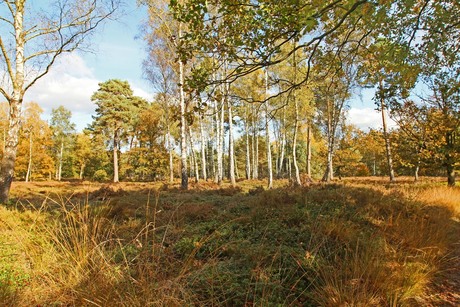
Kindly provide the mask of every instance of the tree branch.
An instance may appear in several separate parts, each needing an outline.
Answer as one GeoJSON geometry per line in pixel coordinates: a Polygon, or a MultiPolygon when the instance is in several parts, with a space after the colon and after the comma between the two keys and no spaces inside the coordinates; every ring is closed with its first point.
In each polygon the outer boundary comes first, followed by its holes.
{"type": "MultiPolygon", "coordinates": [[[[79,22],[81,24],[74,24],[70,23],[57,27],[60,38],[60,43],[57,49],[51,50],[43,50],[27,57],[24,61],[28,61],[39,56],[50,55],[51,58],[43,71],[30,81],[24,88],[24,93],[40,79],[47,74],[59,55],[63,53],[70,52],[78,49],[80,45],[89,33],[93,31],[103,21],[113,15],[117,8],[113,3],[111,9],[104,15],[98,15],[79,22]],[[78,30],[69,37],[65,38],[62,32],[62,30],[76,27],[80,25],[85,25],[88,24],[88,26],[81,30],[78,30]]],[[[85,14],[83,16],[90,16],[95,10],[95,1],[94,1],[90,10],[85,14]]],[[[82,16],[80,16],[73,21],[81,20],[82,16]]],[[[63,19],[62,15],[63,11],[61,11],[60,23],[63,19]]]]}
{"type": "MultiPolygon", "coordinates": [[[[0,48],[2,52],[3,57],[4,57],[7,68],[8,73],[11,79],[12,80],[14,76],[13,68],[12,66],[11,59],[10,59],[5,46],[3,42],[1,35],[0,38],[0,48]]],[[[5,96],[5,98],[8,98],[10,96],[5,96]]],[[[1,93],[4,94],[4,92],[1,93]]],[[[2,90],[3,92],[3,89],[2,90]]]]}

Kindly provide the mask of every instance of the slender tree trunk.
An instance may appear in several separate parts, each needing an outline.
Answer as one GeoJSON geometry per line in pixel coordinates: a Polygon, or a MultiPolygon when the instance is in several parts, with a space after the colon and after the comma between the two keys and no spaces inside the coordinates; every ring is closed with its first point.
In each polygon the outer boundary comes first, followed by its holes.
{"type": "Polygon", "coordinates": [[[118,162],[118,139],[117,132],[114,132],[113,143],[113,169],[114,173],[113,182],[115,183],[119,182],[118,162]]]}
{"type": "Polygon", "coordinates": [[[376,176],[376,155],[374,152],[373,161],[373,176],[376,176]]]}
{"type": "Polygon", "coordinates": [[[454,136],[453,132],[449,131],[450,132],[446,132],[445,137],[446,149],[445,159],[445,163],[447,179],[447,183],[449,187],[453,187],[456,185],[455,170],[455,161],[451,154],[451,153],[454,149],[454,136]]]}
{"type": "Polygon", "coordinates": [[[292,178],[292,169],[291,162],[291,158],[288,156],[287,166],[289,179],[290,181],[292,178]]]}
{"type": "MultiPolygon", "coordinates": [[[[293,147],[293,160],[295,171],[296,185],[301,185],[301,182],[299,169],[297,161],[297,140],[299,125],[299,111],[298,102],[295,89],[294,90],[293,94],[295,113],[294,126],[293,147]]],[[[297,70],[296,53],[294,50],[293,57],[294,79],[294,83],[297,83],[297,70]]],[[[296,43],[294,40],[294,48],[296,47],[296,43]]]]}
{"type": "Polygon", "coordinates": [[[390,182],[394,182],[395,180],[395,176],[393,167],[393,163],[391,149],[391,142],[390,142],[388,130],[387,125],[386,112],[386,108],[383,91],[383,85],[382,80],[379,80],[380,94],[381,111],[382,119],[383,133],[385,144],[387,160],[390,182]]]}
{"type": "MultiPolygon", "coordinates": [[[[224,139],[222,139],[222,171],[223,169],[222,179],[226,178],[229,179],[228,173],[228,169],[226,166],[226,159],[228,156],[229,155],[225,155],[226,149],[227,151],[226,144],[226,143],[224,139]]],[[[224,136],[225,138],[225,133],[224,136]]]]}
{"type": "Polygon", "coordinates": [[[219,174],[220,181],[217,183],[221,184],[225,174],[224,175],[225,165],[224,167],[225,162],[224,159],[225,159],[224,155],[225,147],[225,132],[224,125],[225,111],[225,107],[227,96],[227,92],[226,94],[225,89],[223,89],[224,94],[222,97],[220,113],[219,126],[220,126],[219,131],[220,129],[220,141],[219,143],[221,148],[220,149],[220,156],[221,154],[220,163],[220,176],[219,174]]]}
{"type": "Polygon", "coordinates": [[[333,128],[333,124],[334,114],[330,114],[332,113],[332,108],[333,108],[332,104],[329,100],[327,103],[327,109],[328,107],[327,114],[327,118],[328,116],[327,123],[327,163],[325,172],[322,181],[329,182],[334,179],[333,178],[333,159],[334,141],[334,137],[335,131],[333,128]]]}
{"type": "Polygon", "coordinates": [[[213,144],[210,141],[208,144],[208,153],[210,165],[210,169],[212,173],[212,177],[216,178],[216,165],[214,157],[215,155],[214,151],[215,152],[213,144]]]}
{"type": "Polygon", "coordinates": [[[215,116],[216,118],[216,135],[217,157],[217,167],[216,180],[215,180],[219,185],[222,183],[223,169],[223,163],[222,159],[223,159],[222,139],[221,135],[223,134],[223,130],[222,130],[220,116],[221,112],[221,108],[223,108],[223,104],[220,104],[220,108],[218,105],[217,107],[218,103],[216,100],[215,116]]]}
{"type": "Polygon", "coordinates": [[[189,125],[188,130],[189,142],[191,154],[191,158],[193,165],[193,171],[195,179],[195,182],[198,183],[199,181],[199,172],[198,161],[194,147],[194,141],[192,137],[192,133],[191,128],[189,125]]]}
{"type": "Polygon", "coordinates": [[[257,111],[254,105],[253,106],[253,145],[252,143],[253,149],[253,179],[258,179],[258,157],[259,153],[258,130],[258,109],[257,111]]]}
{"type": "Polygon", "coordinates": [[[169,156],[169,182],[172,183],[174,182],[174,172],[173,155],[173,151],[171,139],[170,128],[169,123],[167,126],[167,148],[169,156]]]}
{"type": "MultiPolygon", "coordinates": [[[[279,149],[281,145],[280,146],[280,142],[276,141],[275,142],[275,146],[274,144],[275,150],[274,155],[275,153],[274,162],[275,168],[274,173],[275,173],[277,177],[275,178],[278,178],[279,170],[279,154],[280,150],[279,149]]],[[[278,138],[275,133],[275,140],[279,140],[279,138],[278,138]]],[[[276,129],[275,126],[274,129],[276,129]]]]}
{"type": "Polygon", "coordinates": [[[327,158],[327,168],[326,173],[324,176],[323,181],[329,182],[333,180],[334,176],[333,171],[333,151],[331,147],[329,145],[328,149],[327,158]]]}
{"type": "MultiPolygon", "coordinates": [[[[265,102],[265,123],[266,145],[267,161],[268,183],[268,187],[270,190],[273,186],[273,178],[272,161],[271,148],[270,139],[269,118],[269,109],[268,104],[269,104],[268,100],[266,101],[265,102]]],[[[266,68],[265,73],[265,97],[268,98],[268,71],[266,68]]]]}
{"type": "Polygon", "coordinates": [[[206,153],[206,142],[204,134],[203,121],[202,117],[200,120],[200,128],[201,154],[202,174],[203,180],[207,181],[207,172],[206,153]]]}
{"type": "Polygon", "coordinates": [[[251,177],[251,165],[250,154],[249,135],[249,118],[248,114],[247,105],[245,109],[246,120],[244,124],[245,126],[246,149],[246,165],[245,169],[246,173],[246,178],[248,181],[251,177]]]}
{"type": "Polygon", "coordinates": [[[79,175],[79,179],[82,180],[83,178],[84,171],[85,167],[85,163],[81,163],[79,175]]]}
{"type": "Polygon", "coordinates": [[[195,150],[193,148],[192,151],[194,163],[195,177],[195,182],[198,183],[199,181],[200,176],[199,171],[199,166],[197,154],[195,150]]]}
{"type": "Polygon", "coordinates": [[[257,179],[256,161],[255,155],[256,157],[256,151],[255,146],[256,140],[254,131],[253,131],[251,139],[251,143],[252,165],[252,177],[253,179],[257,179]]]}
{"type": "Polygon", "coordinates": [[[190,152],[190,148],[188,148],[187,159],[189,167],[188,168],[188,178],[192,177],[193,179],[194,175],[194,170],[192,156],[190,152]]]}
{"type": "Polygon", "coordinates": [[[277,177],[278,179],[279,170],[279,166],[281,147],[281,123],[277,124],[279,123],[274,118],[272,128],[273,126],[273,133],[275,137],[274,142],[275,143],[273,147],[275,148],[275,151],[271,154],[273,155],[274,154],[275,155],[274,160],[274,167],[275,165],[274,173],[277,177]]]}
{"type": "Polygon", "coordinates": [[[19,136],[20,122],[20,110],[22,101],[10,101],[10,111],[9,128],[7,134],[5,145],[5,149],[3,155],[0,170],[0,203],[4,203],[8,202],[10,189],[14,176],[14,169],[16,158],[17,148],[19,136]]]}
{"type": "Polygon", "coordinates": [[[26,35],[23,30],[24,10],[24,3],[22,3],[16,7],[17,9],[14,18],[14,23],[16,48],[15,68],[13,84],[13,91],[12,95],[8,100],[10,108],[9,112],[9,122],[8,131],[5,143],[5,148],[0,167],[0,203],[7,203],[9,199],[9,194],[14,175],[14,170],[16,158],[18,141],[19,137],[20,121],[21,108],[23,99],[24,73],[24,48],[26,35]]]}
{"type": "MultiPolygon", "coordinates": [[[[229,120],[228,118],[229,130],[229,173],[230,181],[232,186],[236,186],[235,171],[234,149],[233,127],[233,123],[232,104],[230,100],[231,99],[227,99],[228,114],[229,120]]],[[[228,93],[228,89],[227,87],[227,91],[228,93]]]]}
{"type": "Polygon", "coordinates": [[[57,180],[60,181],[61,181],[62,176],[62,172],[63,156],[64,146],[64,142],[61,142],[61,144],[59,156],[59,160],[58,175],[57,180]]]}
{"type": "Polygon", "coordinates": [[[448,186],[450,187],[454,187],[456,184],[455,172],[455,168],[453,164],[449,164],[447,165],[446,166],[446,170],[448,182],[448,186]]]}
{"type": "Polygon", "coordinates": [[[197,184],[199,181],[199,169],[198,158],[196,152],[192,147],[191,151],[192,151],[194,165],[194,169],[195,181],[197,184]]]}
{"type": "Polygon", "coordinates": [[[417,149],[416,152],[417,159],[414,172],[414,181],[417,182],[419,181],[419,171],[421,162],[420,155],[420,149],[417,149]]]}
{"type": "Polygon", "coordinates": [[[33,141],[32,136],[32,131],[29,131],[29,153],[28,166],[26,175],[25,182],[29,182],[31,176],[32,162],[33,141]]]}
{"type": "MultiPolygon", "coordinates": [[[[179,84],[180,106],[180,123],[181,147],[180,145],[181,153],[181,188],[186,191],[188,188],[187,160],[187,155],[186,132],[186,106],[184,90],[184,64],[182,60],[179,60],[179,84]]],[[[182,34],[180,28],[179,30],[179,38],[182,34]]]]}
{"type": "Polygon", "coordinates": [[[280,128],[281,140],[281,151],[280,155],[279,162],[277,177],[280,178],[282,177],[282,173],[283,169],[285,156],[286,138],[286,125],[285,127],[286,119],[286,108],[284,105],[283,108],[282,123],[280,128]]]}
{"type": "Polygon", "coordinates": [[[308,178],[312,179],[311,178],[311,168],[312,150],[312,140],[311,125],[309,121],[307,129],[307,170],[306,168],[308,178]]]}
{"type": "Polygon", "coordinates": [[[295,176],[296,182],[295,180],[296,185],[301,185],[301,182],[299,168],[297,162],[297,149],[296,151],[297,144],[298,124],[298,118],[299,114],[298,107],[298,103],[296,98],[294,94],[295,116],[294,126],[293,147],[293,151],[292,153],[293,157],[293,161],[295,172],[295,176]]]}
{"type": "Polygon", "coordinates": [[[234,158],[235,172],[236,179],[239,180],[240,178],[240,176],[238,168],[238,162],[236,153],[234,150],[234,156],[233,154],[234,158]]]}
{"type": "Polygon", "coordinates": [[[213,127],[215,130],[215,134],[213,147],[212,154],[213,163],[212,168],[213,166],[213,172],[214,182],[218,184],[218,169],[217,164],[218,166],[219,152],[218,154],[219,146],[219,141],[220,139],[219,134],[218,115],[218,111],[217,100],[216,102],[215,100],[214,105],[213,127]]]}

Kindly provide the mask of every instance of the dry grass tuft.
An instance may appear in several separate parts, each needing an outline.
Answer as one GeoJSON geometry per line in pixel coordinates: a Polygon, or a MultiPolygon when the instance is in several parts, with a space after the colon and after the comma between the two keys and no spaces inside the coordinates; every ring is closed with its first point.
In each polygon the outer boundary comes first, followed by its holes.
{"type": "Polygon", "coordinates": [[[192,191],[180,191],[177,186],[158,183],[88,184],[42,183],[19,186],[16,196],[23,200],[10,209],[0,206],[0,302],[10,306],[36,305],[125,306],[244,305],[404,306],[423,305],[425,292],[444,265],[449,261],[452,244],[458,241],[458,221],[460,217],[460,190],[442,187],[437,184],[388,184],[382,180],[374,180],[370,185],[358,180],[329,184],[315,183],[301,187],[290,186],[287,181],[278,182],[273,190],[265,190],[263,181],[241,181],[236,189],[227,183],[220,186],[207,182],[192,185],[192,191]]]}

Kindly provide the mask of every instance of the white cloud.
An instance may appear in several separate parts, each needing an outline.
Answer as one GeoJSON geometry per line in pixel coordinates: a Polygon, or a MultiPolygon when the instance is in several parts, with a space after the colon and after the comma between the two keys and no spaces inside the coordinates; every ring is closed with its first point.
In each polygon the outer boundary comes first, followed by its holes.
{"type": "MultiPolygon", "coordinates": [[[[49,73],[37,82],[26,94],[24,101],[36,101],[44,110],[44,118],[48,120],[52,109],[62,105],[71,111],[73,116],[72,120],[77,126],[77,130],[81,130],[87,126],[92,120],[91,116],[95,114],[95,105],[90,99],[92,95],[98,88],[98,84],[107,80],[98,80],[92,70],[81,56],[76,53],[70,53],[62,56],[51,69],[49,73]]],[[[131,81],[128,81],[133,89],[135,95],[142,97],[148,100],[152,100],[152,95],[131,81]]]]}
{"type": "MultiPolygon", "coordinates": [[[[382,120],[381,113],[372,108],[359,108],[353,107],[348,111],[347,118],[348,123],[353,124],[362,130],[366,131],[370,129],[380,129],[382,126],[382,120]]],[[[389,128],[393,128],[396,127],[396,123],[389,118],[388,123],[389,128]]]]}
{"type": "MultiPolygon", "coordinates": [[[[131,87],[133,91],[134,95],[145,99],[148,101],[151,101],[153,97],[153,94],[146,91],[141,88],[134,85],[131,85],[131,87]]],[[[128,81],[130,84],[134,84],[132,83],[128,81]]]]}
{"type": "Polygon", "coordinates": [[[90,99],[91,95],[97,90],[99,81],[94,76],[92,71],[86,64],[82,57],[75,53],[63,55],[54,65],[48,74],[38,81],[26,94],[24,99],[26,102],[31,101],[37,102],[45,111],[45,118],[49,117],[52,109],[62,105],[71,111],[73,115],[73,121],[76,123],[79,130],[85,127],[88,122],[92,120],[90,115],[94,113],[95,107],[90,99]]]}

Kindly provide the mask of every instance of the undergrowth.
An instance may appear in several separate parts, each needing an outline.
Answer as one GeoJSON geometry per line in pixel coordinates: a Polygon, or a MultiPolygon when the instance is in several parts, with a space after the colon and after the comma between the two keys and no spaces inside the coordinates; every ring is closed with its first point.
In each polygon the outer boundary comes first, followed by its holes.
{"type": "Polygon", "coordinates": [[[212,306],[292,305],[311,306],[409,306],[422,304],[425,290],[438,272],[441,264],[450,260],[449,248],[456,238],[460,208],[460,190],[431,186],[385,186],[356,183],[283,187],[267,191],[246,182],[243,188],[223,188],[209,184],[195,187],[187,193],[170,186],[151,187],[147,185],[105,186],[64,196],[55,190],[53,196],[18,201],[11,207],[0,207],[0,302],[7,306],[38,305],[118,306],[181,306],[185,305],[212,306]]]}

